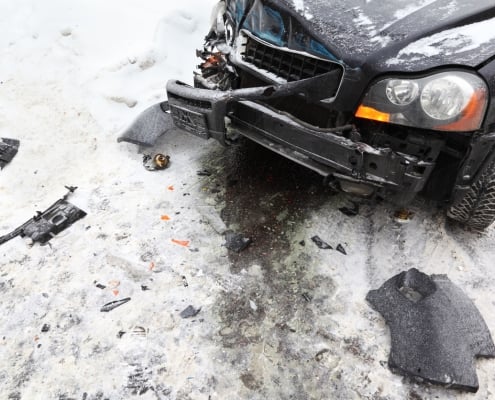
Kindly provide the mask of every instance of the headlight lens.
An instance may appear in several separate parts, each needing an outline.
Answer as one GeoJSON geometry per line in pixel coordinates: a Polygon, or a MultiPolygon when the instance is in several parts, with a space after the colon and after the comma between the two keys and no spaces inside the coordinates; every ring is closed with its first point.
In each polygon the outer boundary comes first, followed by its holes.
{"type": "Polygon", "coordinates": [[[413,81],[409,80],[404,80],[392,79],[387,82],[386,88],[386,94],[389,101],[394,104],[400,106],[404,106],[409,104],[413,102],[418,96],[419,91],[419,87],[417,83],[413,81]]]}
{"type": "Polygon", "coordinates": [[[376,83],[369,89],[356,113],[357,117],[422,128],[444,131],[472,131],[480,128],[485,114],[488,100],[488,90],[483,80],[475,74],[462,71],[452,71],[439,73],[426,77],[414,79],[405,79],[395,78],[382,80],[376,83]]]}

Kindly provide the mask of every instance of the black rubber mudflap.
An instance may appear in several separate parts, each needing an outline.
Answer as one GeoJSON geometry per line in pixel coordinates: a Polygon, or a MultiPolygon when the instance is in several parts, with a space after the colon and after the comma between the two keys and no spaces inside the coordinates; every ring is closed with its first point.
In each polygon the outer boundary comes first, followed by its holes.
{"type": "Polygon", "coordinates": [[[495,347],[488,329],[481,315],[471,300],[444,275],[436,275],[428,276],[414,268],[395,276],[386,282],[377,290],[371,290],[366,298],[373,308],[382,314],[390,328],[391,336],[391,350],[389,358],[389,366],[394,372],[423,381],[472,392],[476,392],[479,386],[474,363],[476,357],[495,357],[495,347]]]}
{"type": "Polygon", "coordinates": [[[124,132],[120,136],[117,140],[119,142],[126,141],[140,146],[149,147],[154,146],[158,138],[170,129],[174,128],[174,124],[169,109],[168,102],[161,102],[163,103],[158,103],[144,110],[124,132]]]}

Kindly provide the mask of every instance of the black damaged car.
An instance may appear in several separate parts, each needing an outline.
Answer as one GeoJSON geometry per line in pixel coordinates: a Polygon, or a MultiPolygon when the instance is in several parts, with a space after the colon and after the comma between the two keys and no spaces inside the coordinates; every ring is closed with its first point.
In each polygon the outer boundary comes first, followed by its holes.
{"type": "Polygon", "coordinates": [[[492,98],[495,94],[495,6],[493,1],[402,0],[225,0],[218,3],[213,13],[211,30],[206,37],[203,49],[196,52],[202,61],[194,76],[194,87],[172,79],[167,85],[168,101],[147,109],[119,139],[143,145],[151,145],[171,124],[205,139],[212,137],[226,146],[241,135],[319,173],[329,182],[337,183],[342,191],[364,196],[378,195],[404,207],[419,193],[446,203],[449,217],[475,229],[486,229],[495,219],[495,106],[492,98]]]}

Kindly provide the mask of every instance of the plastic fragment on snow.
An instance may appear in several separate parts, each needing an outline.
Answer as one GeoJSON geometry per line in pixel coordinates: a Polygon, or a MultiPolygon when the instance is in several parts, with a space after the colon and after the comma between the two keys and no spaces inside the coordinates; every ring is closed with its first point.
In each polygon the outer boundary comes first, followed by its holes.
{"type": "Polygon", "coordinates": [[[132,299],[128,297],[123,299],[110,302],[102,306],[100,310],[102,312],[107,312],[111,311],[116,308],[130,301],[132,299]]]}
{"type": "Polygon", "coordinates": [[[339,208],[339,211],[343,213],[345,215],[351,217],[355,216],[359,214],[359,206],[357,203],[353,202],[351,203],[353,207],[343,207],[339,208]]]}
{"type": "Polygon", "coordinates": [[[165,221],[169,221],[171,218],[167,215],[163,215],[159,218],[161,218],[161,220],[165,221]]]}
{"type": "Polygon", "coordinates": [[[325,250],[328,249],[334,249],[329,244],[322,240],[319,236],[315,235],[316,236],[311,237],[311,239],[316,245],[318,247],[325,250]]]}
{"type": "Polygon", "coordinates": [[[252,242],[253,241],[249,238],[244,237],[244,235],[233,232],[227,232],[225,235],[225,239],[226,241],[225,246],[230,250],[239,253],[247,248],[252,242]]]}
{"type": "Polygon", "coordinates": [[[166,188],[170,191],[174,191],[174,187],[175,186],[171,185],[166,188]]]}
{"type": "Polygon", "coordinates": [[[414,268],[396,275],[384,283],[379,289],[370,291],[365,298],[384,318],[390,329],[391,347],[388,364],[393,372],[410,377],[414,379],[457,389],[476,392],[479,386],[474,361],[474,357],[495,357],[495,346],[486,324],[477,308],[461,289],[452,283],[446,275],[427,275],[414,268]]]}
{"type": "Polygon", "coordinates": [[[186,240],[180,240],[172,239],[171,241],[176,244],[184,247],[188,247],[190,243],[190,241],[186,240]]]}
{"type": "Polygon", "coordinates": [[[345,248],[340,244],[338,244],[336,248],[336,250],[345,255],[347,255],[345,248]]]}
{"type": "Polygon", "coordinates": [[[9,163],[10,163],[17,153],[20,144],[19,140],[14,139],[0,138],[0,169],[2,169],[9,163]]]}
{"type": "Polygon", "coordinates": [[[197,309],[194,306],[190,305],[180,313],[180,316],[185,319],[187,318],[191,318],[195,316],[201,311],[201,307],[197,309]]]}
{"type": "Polygon", "coordinates": [[[201,170],[197,171],[197,175],[200,176],[211,176],[212,174],[209,170],[205,169],[203,170],[201,170]]]}

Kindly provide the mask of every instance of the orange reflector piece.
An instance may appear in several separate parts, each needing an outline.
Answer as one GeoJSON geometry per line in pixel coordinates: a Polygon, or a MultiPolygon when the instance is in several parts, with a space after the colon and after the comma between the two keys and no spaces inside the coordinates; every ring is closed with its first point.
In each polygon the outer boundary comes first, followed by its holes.
{"type": "Polygon", "coordinates": [[[172,239],[171,241],[176,244],[184,247],[188,247],[190,242],[191,241],[184,240],[180,240],[172,239]]]}
{"type": "Polygon", "coordinates": [[[381,112],[371,107],[360,105],[355,114],[356,117],[368,119],[383,122],[390,122],[390,114],[381,112]]]}
{"type": "Polygon", "coordinates": [[[165,221],[169,221],[171,218],[167,215],[162,215],[161,218],[161,220],[165,221]]]}

